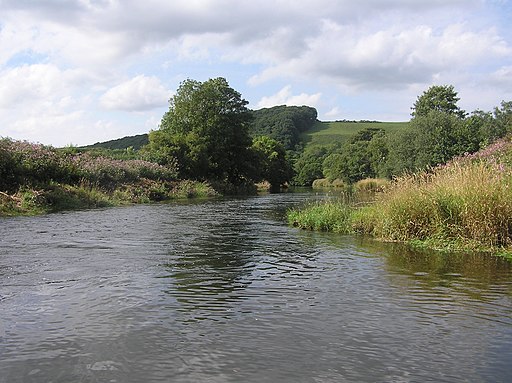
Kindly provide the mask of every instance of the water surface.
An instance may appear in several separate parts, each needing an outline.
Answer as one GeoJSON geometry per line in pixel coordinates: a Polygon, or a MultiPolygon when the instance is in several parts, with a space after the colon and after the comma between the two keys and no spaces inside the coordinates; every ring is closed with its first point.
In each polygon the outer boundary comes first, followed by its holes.
{"type": "Polygon", "coordinates": [[[399,245],[385,245],[355,237],[299,231],[286,225],[283,214],[287,207],[301,203],[312,195],[291,193],[247,198],[136,206],[55,214],[40,217],[0,219],[0,382],[475,382],[512,382],[512,265],[505,260],[481,255],[414,253],[399,245]]]}

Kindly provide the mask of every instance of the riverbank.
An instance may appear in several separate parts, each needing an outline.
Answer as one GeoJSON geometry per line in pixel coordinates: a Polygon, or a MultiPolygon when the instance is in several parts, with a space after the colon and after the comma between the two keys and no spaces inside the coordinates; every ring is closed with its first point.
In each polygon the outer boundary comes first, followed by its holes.
{"type": "Polygon", "coordinates": [[[122,160],[91,152],[81,152],[74,148],[58,149],[42,145],[8,139],[0,139],[0,216],[34,215],[66,210],[113,206],[185,198],[217,196],[219,192],[208,183],[188,180],[178,180],[176,163],[164,166],[138,158],[122,160]]]}
{"type": "Polygon", "coordinates": [[[185,180],[186,181],[159,182],[143,179],[137,182],[119,185],[115,190],[106,190],[86,184],[75,185],[52,183],[36,189],[28,187],[23,187],[18,191],[12,194],[0,192],[0,216],[27,216],[44,214],[67,210],[71,210],[118,206],[134,204],[157,202],[177,199],[198,198],[207,198],[219,195],[208,183],[185,180]]]}
{"type": "Polygon", "coordinates": [[[374,202],[363,207],[341,201],[331,201],[309,205],[302,209],[288,211],[288,222],[294,226],[306,229],[330,231],[347,234],[365,234],[383,241],[403,242],[426,248],[449,251],[485,251],[512,257],[512,138],[505,138],[477,153],[457,158],[445,165],[426,171],[399,177],[381,192],[376,194],[374,202]]]}

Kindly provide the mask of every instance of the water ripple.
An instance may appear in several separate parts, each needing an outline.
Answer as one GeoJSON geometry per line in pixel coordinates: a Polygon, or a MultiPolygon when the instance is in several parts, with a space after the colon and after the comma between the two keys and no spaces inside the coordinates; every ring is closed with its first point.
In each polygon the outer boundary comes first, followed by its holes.
{"type": "Polygon", "coordinates": [[[399,247],[330,234],[301,232],[286,226],[283,215],[285,208],[302,203],[307,195],[285,194],[240,199],[139,206],[0,220],[0,382],[48,381],[189,382],[317,382],[508,381],[512,379],[509,366],[512,340],[512,266],[508,263],[480,255],[468,256],[413,253],[399,247]]]}

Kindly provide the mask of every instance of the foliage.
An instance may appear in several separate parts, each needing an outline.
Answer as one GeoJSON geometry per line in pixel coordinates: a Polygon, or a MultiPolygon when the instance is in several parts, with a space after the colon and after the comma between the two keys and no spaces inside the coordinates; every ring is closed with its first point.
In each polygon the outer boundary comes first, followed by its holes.
{"type": "Polygon", "coordinates": [[[98,142],[92,145],[81,147],[87,149],[100,149],[121,150],[125,150],[131,148],[134,150],[138,150],[147,145],[149,141],[148,134],[141,134],[139,135],[131,136],[127,136],[122,138],[111,140],[103,142],[98,142]]]}
{"type": "Polygon", "coordinates": [[[255,156],[255,164],[257,164],[257,169],[255,169],[256,177],[256,181],[268,181],[271,186],[271,190],[278,190],[280,186],[289,181],[292,175],[292,170],[286,157],[286,153],[284,147],[277,141],[267,136],[259,136],[254,139],[251,148],[255,156]]]}
{"type": "Polygon", "coordinates": [[[300,134],[309,130],[317,122],[317,112],[315,108],[304,106],[287,106],[283,105],[270,108],[265,108],[258,110],[252,112],[254,118],[250,126],[251,135],[255,137],[265,135],[277,141],[283,145],[286,150],[293,150],[300,142],[300,134]]]}
{"type": "Polygon", "coordinates": [[[296,185],[306,186],[310,186],[315,179],[323,178],[322,165],[323,162],[328,153],[327,147],[308,146],[296,160],[293,166],[295,174],[292,183],[296,185]]]}
{"type": "Polygon", "coordinates": [[[321,179],[317,179],[313,181],[312,186],[313,189],[329,188],[333,187],[334,188],[343,188],[343,189],[347,188],[347,185],[340,179],[335,179],[331,181],[329,179],[323,178],[321,179]]]}
{"type": "Polygon", "coordinates": [[[498,254],[512,249],[512,138],[505,138],[476,153],[458,157],[449,163],[426,172],[410,173],[397,178],[385,187],[381,193],[377,194],[374,203],[359,208],[340,201],[312,205],[302,210],[289,212],[289,223],[299,227],[318,230],[334,230],[347,233],[353,232],[371,235],[384,241],[400,241],[437,249],[491,251],[498,254]]]}
{"type": "Polygon", "coordinates": [[[381,162],[387,155],[388,150],[386,144],[384,130],[373,128],[368,128],[360,131],[354,136],[343,146],[326,157],[322,164],[323,174],[330,180],[338,178],[349,184],[356,182],[362,179],[376,177],[382,166],[381,162]]]}
{"type": "Polygon", "coordinates": [[[410,114],[414,117],[425,116],[434,111],[453,115],[459,118],[464,118],[465,112],[456,105],[460,99],[457,97],[457,93],[452,85],[434,85],[418,97],[412,108],[412,113],[410,114]]]}
{"type": "Polygon", "coordinates": [[[117,160],[100,156],[96,157],[88,153],[84,153],[73,157],[70,159],[75,169],[81,180],[86,180],[91,183],[107,189],[115,189],[119,184],[134,182],[141,178],[153,180],[172,180],[177,178],[177,172],[176,167],[164,166],[155,163],[142,160],[117,160]]]}
{"type": "Polygon", "coordinates": [[[169,109],[164,115],[161,122],[160,129],[150,133],[148,151],[163,163],[167,163],[172,158],[176,158],[179,165],[180,174],[182,178],[226,180],[234,184],[239,183],[250,176],[249,149],[251,141],[248,131],[251,114],[246,107],[248,102],[241,98],[240,94],[229,86],[225,78],[217,78],[202,82],[187,80],[182,82],[175,95],[171,98],[169,109]]]}
{"type": "Polygon", "coordinates": [[[22,141],[15,141],[8,139],[0,139],[0,190],[8,192],[15,192],[22,186],[36,186],[53,182],[63,183],[76,185],[85,182],[107,189],[112,189],[123,183],[136,181],[140,178],[145,178],[153,180],[174,180],[177,176],[176,165],[163,166],[158,164],[142,160],[128,160],[124,161],[96,155],[89,153],[73,153],[38,144],[34,144],[22,141]]]}
{"type": "Polygon", "coordinates": [[[512,177],[510,171],[497,165],[479,161],[466,163],[454,162],[447,166],[438,168],[432,173],[418,173],[401,177],[388,189],[371,209],[373,224],[366,224],[365,232],[370,233],[381,239],[397,241],[428,241],[431,246],[442,246],[495,249],[512,246],[512,177]]]}
{"type": "Polygon", "coordinates": [[[57,210],[109,206],[130,203],[156,201],[187,196],[216,195],[209,185],[187,181],[177,181],[177,168],[173,166],[165,166],[139,159],[121,160],[100,156],[97,151],[85,152],[72,148],[58,149],[47,146],[4,138],[0,140],[0,215],[38,214],[57,210]],[[187,193],[182,192],[186,187],[187,193]]]}

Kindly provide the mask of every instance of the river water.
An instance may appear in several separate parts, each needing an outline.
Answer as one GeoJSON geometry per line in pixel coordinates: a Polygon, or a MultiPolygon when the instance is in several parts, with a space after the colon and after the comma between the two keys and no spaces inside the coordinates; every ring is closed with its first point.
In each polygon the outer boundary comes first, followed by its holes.
{"type": "Polygon", "coordinates": [[[512,263],[495,257],[461,254],[414,253],[399,245],[387,245],[355,237],[301,231],[287,226],[284,218],[285,208],[303,203],[312,194],[290,193],[244,198],[148,205],[53,214],[42,217],[0,218],[0,382],[440,382],[512,382],[512,263]]]}

